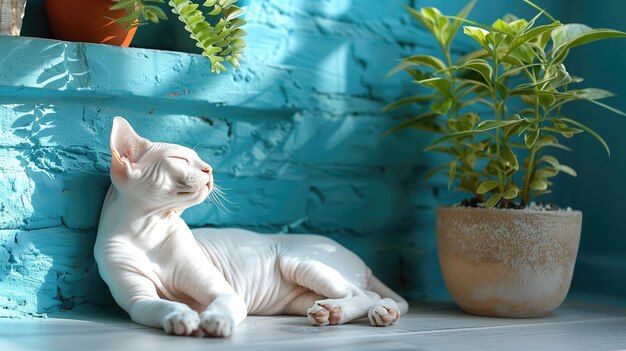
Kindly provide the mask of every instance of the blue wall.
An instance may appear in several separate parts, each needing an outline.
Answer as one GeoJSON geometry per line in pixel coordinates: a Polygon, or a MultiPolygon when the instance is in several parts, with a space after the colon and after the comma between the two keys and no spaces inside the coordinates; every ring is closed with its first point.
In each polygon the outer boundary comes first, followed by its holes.
{"type": "MultiPolygon", "coordinates": [[[[362,256],[382,279],[409,298],[447,299],[438,268],[434,235],[434,208],[458,201],[458,195],[446,192],[446,178],[425,182],[420,178],[437,160],[435,155],[420,153],[430,136],[406,131],[383,139],[382,134],[403,117],[380,112],[385,104],[410,93],[415,88],[406,77],[383,78],[399,57],[419,52],[438,53],[432,39],[401,9],[401,4],[438,7],[451,14],[463,7],[464,1],[404,1],[342,0],[309,1],[249,0],[248,4],[248,50],[242,68],[214,76],[204,58],[186,53],[68,43],[44,39],[0,37],[0,308],[0,316],[38,315],[60,310],[111,305],[111,298],[97,274],[91,252],[101,203],[108,184],[108,137],[112,116],[125,115],[141,134],[153,140],[170,141],[196,147],[200,155],[213,165],[218,180],[234,203],[226,214],[207,204],[191,209],[183,215],[192,226],[239,226],[265,232],[318,232],[335,238],[362,256]]],[[[554,199],[585,211],[585,228],[574,288],[581,291],[624,294],[625,287],[615,288],[610,279],[623,260],[625,240],[614,216],[589,202],[599,198],[610,208],[618,208],[626,189],[618,180],[625,179],[626,149],[619,143],[626,121],[615,116],[586,116],[606,113],[584,106],[571,112],[604,133],[615,154],[608,160],[592,139],[584,136],[572,141],[577,153],[565,156],[581,175],[576,179],[563,178],[554,199]],[[603,171],[612,178],[598,183],[603,171]],[[591,185],[607,189],[591,191],[591,185]]],[[[582,50],[570,59],[571,71],[587,78],[588,83],[626,95],[617,78],[625,75],[623,66],[615,73],[599,70],[610,65],[587,64],[596,51],[616,68],[624,59],[624,42],[606,42],[582,50]]],[[[584,1],[542,4],[562,19],[626,30],[619,21],[620,2],[604,0],[607,13],[595,15],[584,1]]],[[[160,26],[142,27],[134,46],[151,48],[192,50],[174,18],[160,26]]],[[[530,17],[535,11],[519,1],[479,0],[471,18],[488,22],[508,12],[530,17]]],[[[48,36],[41,0],[30,0],[24,36],[48,36]]],[[[457,43],[461,52],[471,46],[462,36],[457,43]]]]}
{"type": "MultiPolygon", "coordinates": [[[[591,136],[583,135],[572,139],[570,144],[575,152],[562,155],[562,160],[579,171],[577,179],[563,176],[554,198],[563,203],[584,211],[583,234],[573,285],[575,291],[626,297],[626,227],[623,222],[624,201],[626,197],[626,144],[623,139],[626,134],[626,118],[606,111],[594,105],[581,102],[568,108],[565,113],[589,126],[605,138],[611,149],[611,158],[591,136]]],[[[607,99],[606,103],[626,112],[626,64],[626,39],[598,42],[574,50],[566,62],[571,73],[585,78],[585,86],[604,88],[616,93],[617,97],[607,99]]],[[[626,32],[626,26],[623,15],[626,11],[626,2],[617,0],[588,1],[576,0],[567,2],[562,16],[565,21],[584,23],[595,28],[612,28],[626,32]]]]}
{"type": "Polygon", "coordinates": [[[431,219],[439,184],[425,185],[418,180],[429,162],[420,151],[425,141],[416,141],[414,134],[382,139],[382,133],[397,123],[395,117],[381,113],[381,108],[389,101],[403,95],[409,83],[399,78],[383,79],[398,57],[409,54],[423,35],[403,13],[399,3],[360,2],[250,1],[248,16],[249,47],[244,67],[215,76],[209,72],[208,62],[201,56],[182,53],[70,43],[30,38],[0,37],[0,105],[0,195],[0,306],[4,315],[26,315],[110,303],[90,255],[102,199],[108,185],[108,137],[112,116],[125,115],[141,134],[153,140],[171,141],[197,147],[199,154],[213,165],[218,182],[229,191],[232,213],[222,213],[209,204],[191,209],[183,216],[192,226],[239,226],[266,232],[314,232],[334,237],[361,255],[381,278],[408,296],[443,295],[440,277],[430,274],[436,266],[431,219]]]}

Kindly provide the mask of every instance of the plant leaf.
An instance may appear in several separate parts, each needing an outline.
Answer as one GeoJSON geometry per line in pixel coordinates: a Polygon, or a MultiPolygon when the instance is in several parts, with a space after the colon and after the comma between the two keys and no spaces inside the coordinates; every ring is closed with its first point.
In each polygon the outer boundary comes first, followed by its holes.
{"type": "Polygon", "coordinates": [[[533,180],[545,180],[548,178],[554,177],[554,176],[558,175],[559,171],[559,170],[553,167],[544,167],[535,171],[534,175],[533,176],[533,180]]]}
{"type": "Polygon", "coordinates": [[[424,113],[417,116],[413,117],[406,121],[389,129],[385,134],[386,136],[395,132],[421,124],[424,122],[428,122],[433,120],[438,116],[434,111],[429,111],[424,113]]]}
{"type": "MultiPolygon", "coordinates": [[[[196,46],[202,49],[202,55],[207,57],[211,63],[211,71],[219,73],[227,68],[221,63],[226,60],[230,62],[233,66],[237,67],[242,56],[245,45],[245,41],[240,36],[246,32],[238,32],[238,37],[233,36],[234,30],[247,22],[235,16],[242,13],[239,8],[233,5],[237,0],[220,0],[214,3],[210,1],[205,2],[205,4],[213,3],[213,9],[207,14],[210,16],[220,16],[214,27],[206,18],[202,12],[198,9],[199,5],[188,0],[170,0],[168,4],[171,8],[173,12],[179,16],[179,20],[185,24],[185,30],[190,33],[190,37],[196,41],[196,46]],[[226,17],[230,14],[231,19],[226,21],[226,17]]],[[[155,13],[154,17],[159,17],[155,13]]]]}
{"type": "Polygon", "coordinates": [[[547,189],[548,185],[547,181],[543,180],[537,180],[530,183],[529,188],[532,190],[542,191],[547,189]]]}
{"type": "Polygon", "coordinates": [[[445,45],[445,36],[444,31],[448,26],[448,19],[440,13],[439,9],[432,7],[425,7],[420,9],[419,11],[408,6],[404,5],[402,6],[416,19],[429,31],[430,31],[443,48],[445,45]]]}
{"type": "Polygon", "coordinates": [[[486,37],[490,33],[488,30],[474,26],[464,26],[464,33],[473,39],[480,44],[483,48],[489,52],[492,52],[486,37]]]}
{"type": "Polygon", "coordinates": [[[519,164],[516,156],[509,145],[505,143],[501,147],[501,157],[504,161],[505,165],[509,170],[516,171],[519,169],[519,164]]]}
{"type": "Polygon", "coordinates": [[[453,39],[462,23],[461,18],[465,19],[471,11],[475,4],[477,0],[472,0],[456,15],[457,19],[454,20],[447,30],[444,42],[446,46],[450,45],[453,39]]]}
{"type": "Polygon", "coordinates": [[[521,35],[517,37],[513,40],[509,46],[508,51],[505,56],[507,56],[520,47],[521,45],[542,35],[545,33],[551,32],[557,28],[563,26],[559,21],[553,23],[536,27],[521,35]]]}
{"type": "Polygon", "coordinates": [[[452,105],[452,100],[453,99],[449,98],[444,100],[436,102],[431,105],[431,109],[438,114],[444,116],[448,111],[452,105]]]}
{"type": "Polygon", "coordinates": [[[575,23],[563,24],[559,29],[558,29],[551,32],[551,37],[553,45],[553,50],[559,49],[561,47],[572,41],[578,37],[586,33],[593,31],[593,28],[583,24],[575,23]]]}
{"type": "Polygon", "coordinates": [[[599,106],[604,108],[614,113],[618,114],[622,116],[626,116],[626,113],[620,110],[595,100],[589,99],[588,101],[599,106]]]}
{"type": "Polygon", "coordinates": [[[446,134],[432,142],[425,148],[425,152],[431,149],[432,147],[452,138],[470,136],[476,134],[482,133],[483,134],[488,134],[483,131],[474,130],[471,130],[467,131],[463,131],[452,133],[446,134]]]}
{"type": "Polygon", "coordinates": [[[547,17],[553,21],[556,21],[556,19],[552,16],[544,9],[540,8],[540,7],[529,0],[524,0],[524,2],[547,16],[547,17]]]}
{"type": "Polygon", "coordinates": [[[446,68],[445,64],[438,58],[433,56],[427,55],[414,55],[402,59],[402,62],[392,69],[387,75],[387,77],[395,74],[400,71],[409,67],[418,66],[431,68],[437,71],[442,70],[446,68]]]}
{"type": "Polygon", "coordinates": [[[564,25],[552,32],[553,48],[551,54],[553,58],[554,62],[561,62],[567,55],[568,51],[572,48],[586,44],[594,41],[612,38],[622,38],[626,37],[626,33],[620,31],[609,29],[593,29],[585,25],[573,23],[564,25]]]}
{"type": "Polygon", "coordinates": [[[608,145],[604,139],[594,131],[590,128],[577,121],[564,117],[559,118],[563,121],[568,123],[574,125],[590,134],[600,142],[606,151],[609,157],[611,154],[610,149],[608,145]]]}
{"type": "Polygon", "coordinates": [[[528,149],[530,149],[533,147],[537,140],[539,136],[539,130],[535,130],[530,133],[524,135],[524,141],[528,149]]]}
{"type": "Polygon", "coordinates": [[[136,0],[120,0],[122,1],[117,1],[117,3],[109,8],[110,11],[122,9],[132,6],[134,7],[136,0]]]}
{"type": "Polygon", "coordinates": [[[524,121],[525,120],[522,119],[518,120],[507,120],[501,121],[489,120],[481,122],[476,128],[477,131],[486,131],[511,125],[518,124],[524,121]]]}
{"type": "Polygon", "coordinates": [[[457,157],[455,160],[450,163],[448,185],[448,190],[450,190],[452,182],[453,182],[456,174],[457,164],[457,163],[459,160],[457,157]]]}
{"type": "Polygon", "coordinates": [[[488,199],[485,205],[486,208],[492,208],[497,205],[497,204],[501,199],[503,196],[503,194],[502,193],[499,193],[495,194],[488,199]]]}
{"type": "Polygon", "coordinates": [[[574,177],[578,176],[577,175],[576,171],[572,168],[568,166],[560,164],[558,160],[555,157],[547,155],[545,155],[540,158],[539,162],[545,162],[549,164],[555,169],[570,175],[574,177]]]}
{"type": "Polygon", "coordinates": [[[457,68],[461,69],[467,69],[472,70],[480,74],[485,80],[488,85],[491,85],[493,70],[491,66],[486,60],[482,59],[476,59],[467,62],[457,68]]]}
{"type": "Polygon", "coordinates": [[[554,167],[558,167],[560,165],[559,161],[553,156],[545,155],[540,158],[539,162],[544,162],[548,163],[554,167]]]}
{"type": "Polygon", "coordinates": [[[509,200],[516,198],[518,196],[520,189],[516,186],[513,184],[510,185],[512,186],[507,187],[503,195],[503,198],[509,200]]]}
{"type": "Polygon", "coordinates": [[[437,89],[441,94],[447,97],[451,97],[451,83],[447,80],[440,77],[434,77],[432,78],[416,81],[416,83],[433,88],[437,89]]]}
{"type": "Polygon", "coordinates": [[[423,178],[425,181],[428,180],[438,172],[450,166],[448,164],[444,164],[430,170],[430,171],[426,173],[423,178]]]}
{"type": "Polygon", "coordinates": [[[557,167],[556,168],[560,171],[574,177],[577,177],[577,172],[572,168],[568,166],[562,164],[557,167]]]}
{"type": "Polygon", "coordinates": [[[493,180],[488,180],[480,184],[476,190],[476,194],[482,195],[500,186],[501,184],[500,182],[493,180]]]}
{"type": "Polygon", "coordinates": [[[387,111],[401,107],[410,104],[419,102],[423,102],[430,101],[436,98],[438,96],[434,95],[424,95],[420,96],[412,96],[404,98],[401,99],[387,105],[383,108],[383,111],[387,111]]]}

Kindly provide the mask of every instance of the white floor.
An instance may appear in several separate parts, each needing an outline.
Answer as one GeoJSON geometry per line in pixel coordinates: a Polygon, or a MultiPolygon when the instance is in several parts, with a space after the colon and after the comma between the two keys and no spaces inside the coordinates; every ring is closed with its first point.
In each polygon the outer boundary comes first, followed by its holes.
{"type": "Polygon", "coordinates": [[[313,350],[545,350],[626,350],[626,308],[569,301],[552,315],[537,319],[502,319],[470,316],[447,304],[418,304],[394,326],[385,328],[370,327],[365,321],[342,326],[314,327],[309,325],[304,317],[248,317],[244,323],[236,329],[232,337],[225,340],[167,336],[158,330],[143,327],[131,322],[124,317],[89,317],[73,314],[61,314],[45,319],[15,320],[8,319],[0,320],[0,351],[25,350],[129,350],[133,351],[152,350],[294,350],[298,351],[313,350]]]}

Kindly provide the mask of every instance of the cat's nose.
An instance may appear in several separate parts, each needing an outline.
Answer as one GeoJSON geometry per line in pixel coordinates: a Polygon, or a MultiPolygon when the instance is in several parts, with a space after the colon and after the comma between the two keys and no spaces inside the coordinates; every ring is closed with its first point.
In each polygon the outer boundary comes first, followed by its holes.
{"type": "Polygon", "coordinates": [[[212,168],[209,166],[205,167],[207,168],[202,169],[202,172],[207,173],[205,174],[210,175],[212,172],[212,168]]]}

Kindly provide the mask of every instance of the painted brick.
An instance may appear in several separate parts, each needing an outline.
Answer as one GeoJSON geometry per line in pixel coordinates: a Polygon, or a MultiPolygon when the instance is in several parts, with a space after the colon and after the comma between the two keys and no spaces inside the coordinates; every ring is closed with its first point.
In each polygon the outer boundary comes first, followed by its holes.
{"type": "Polygon", "coordinates": [[[54,227],[45,229],[32,231],[0,230],[0,256],[9,256],[8,261],[3,261],[0,269],[2,288],[0,317],[19,317],[44,315],[50,312],[72,309],[83,306],[88,308],[94,304],[111,305],[111,298],[105,285],[99,277],[92,254],[95,233],[74,231],[63,227],[54,227]]]}
{"type": "Polygon", "coordinates": [[[305,217],[307,210],[308,186],[305,182],[295,179],[290,180],[253,177],[220,177],[217,184],[227,189],[228,197],[231,203],[225,202],[229,211],[222,211],[208,199],[208,206],[200,205],[185,211],[183,217],[190,226],[204,226],[209,225],[225,227],[239,226],[248,227],[276,227],[305,217]]]}
{"type": "MultiPolygon", "coordinates": [[[[426,183],[421,179],[428,167],[442,161],[438,156],[420,153],[431,137],[406,131],[384,139],[380,136],[399,119],[381,112],[383,106],[399,97],[423,92],[402,75],[384,79],[399,57],[419,52],[438,55],[439,49],[433,39],[400,6],[436,6],[449,14],[458,11],[466,1],[290,0],[248,1],[248,48],[242,68],[213,76],[205,59],[195,54],[70,43],[32,38],[0,37],[0,269],[0,316],[32,316],[65,309],[111,304],[111,299],[97,274],[91,251],[102,200],[108,186],[108,135],[113,115],[125,115],[141,134],[153,140],[180,143],[196,148],[200,156],[212,163],[221,186],[229,188],[230,212],[222,212],[209,203],[188,210],[183,217],[193,226],[242,226],[265,232],[318,232],[336,239],[359,254],[383,280],[410,298],[447,298],[438,269],[434,231],[434,207],[458,201],[463,195],[447,192],[447,179],[443,174],[426,183]]],[[[582,262],[582,275],[577,275],[573,285],[584,290],[623,292],[623,286],[607,287],[614,282],[607,267],[619,260],[620,254],[599,265],[590,252],[582,262]],[[585,278],[602,269],[603,283],[592,286],[585,278]]],[[[143,27],[138,37],[151,38],[153,46],[196,50],[174,18],[158,27],[143,27]]],[[[488,22],[508,12],[527,16],[535,11],[522,2],[479,0],[471,18],[488,22]]],[[[618,244],[624,242],[617,225],[602,224],[591,207],[587,222],[612,234],[618,244]]],[[[476,47],[460,34],[454,49],[461,52],[476,47]]],[[[543,4],[555,15],[564,6],[555,2],[543,4]]],[[[594,252],[603,252],[603,241],[593,239],[594,252]]],[[[426,107],[398,112],[402,114],[418,113],[426,107]]],[[[600,176],[586,178],[590,185],[600,176]]]]}
{"type": "MultiPolygon", "coordinates": [[[[404,133],[388,137],[383,134],[398,123],[382,116],[347,115],[341,116],[330,116],[322,114],[306,114],[295,115],[295,125],[294,130],[286,141],[285,149],[289,152],[293,161],[309,164],[341,164],[362,167],[407,166],[423,164],[423,155],[419,146],[410,148],[404,147],[407,142],[414,144],[415,135],[404,133]]],[[[428,141],[423,140],[424,147],[428,141]]]]}
{"type": "MultiPolygon", "coordinates": [[[[431,137],[407,131],[385,138],[381,136],[400,119],[381,110],[387,103],[416,89],[405,76],[384,77],[401,56],[420,50],[434,54],[439,49],[400,6],[414,1],[262,0],[248,3],[248,49],[243,67],[216,75],[210,73],[208,60],[196,54],[73,43],[25,37],[0,37],[0,279],[0,313],[6,316],[32,316],[60,310],[108,304],[112,301],[97,273],[91,252],[103,197],[109,185],[108,173],[109,163],[108,137],[113,115],[126,116],[140,134],[154,141],[173,142],[195,148],[199,155],[213,165],[218,184],[228,190],[229,211],[222,211],[209,202],[186,211],[183,216],[191,226],[246,227],[265,232],[315,232],[330,236],[355,251],[390,285],[411,297],[446,297],[436,266],[433,215],[435,205],[456,201],[454,196],[445,194],[446,179],[435,178],[431,184],[420,180],[426,169],[439,159],[420,153],[431,137]]],[[[173,18],[166,25],[167,30],[153,29],[159,36],[172,30],[180,38],[187,36],[173,18]]],[[[434,2],[456,11],[462,5],[434,2]]],[[[177,48],[189,46],[189,40],[176,43],[177,48]]]]}

